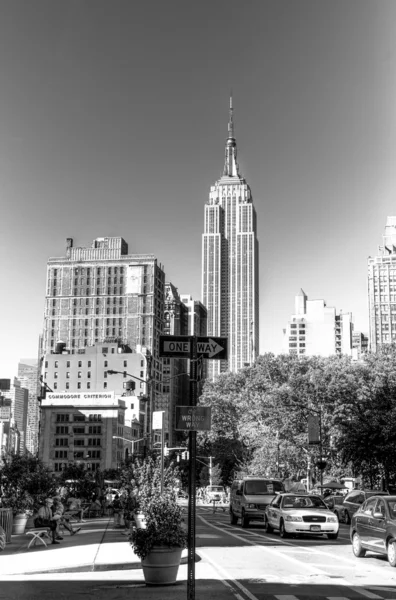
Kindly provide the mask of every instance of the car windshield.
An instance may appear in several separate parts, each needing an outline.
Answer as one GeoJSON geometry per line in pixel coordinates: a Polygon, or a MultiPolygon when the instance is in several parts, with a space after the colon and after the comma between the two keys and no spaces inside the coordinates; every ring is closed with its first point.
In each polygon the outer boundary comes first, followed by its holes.
{"type": "Polygon", "coordinates": [[[329,509],[320,497],[314,496],[296,496],[285,496],[283,504],[283,508],[298,509],[314,508],[325,509],[329,509]]]}
{"type": "Polygon", "coordinates": [[[220,486],[212,486],[208,488],[208,491],[211,492],[222,492],[223,490],[224,489],[220,486]]]}
{"type": "Polygon", "coordinates": [[[245,493],[253,495],[261,495],[272,494],[283,491],[283,485],[281,482],[272,480],[252,480],[250,481],[246,481],[245,486],[245,493]]]}

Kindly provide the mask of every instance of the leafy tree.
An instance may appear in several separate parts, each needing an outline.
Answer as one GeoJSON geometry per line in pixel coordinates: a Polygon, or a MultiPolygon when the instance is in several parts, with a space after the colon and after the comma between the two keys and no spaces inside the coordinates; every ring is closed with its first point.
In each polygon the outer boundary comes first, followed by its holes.
{"type": "Polygon", "coordinates": [[[69,463],[61,473],[58,480],[58,484],[65,485],[72,488],[74,492],[78,494],[83,498],[90,500],[95,492],[97,485],[93,475],[85,469],[83,464],[77,463],[69,463]]]}

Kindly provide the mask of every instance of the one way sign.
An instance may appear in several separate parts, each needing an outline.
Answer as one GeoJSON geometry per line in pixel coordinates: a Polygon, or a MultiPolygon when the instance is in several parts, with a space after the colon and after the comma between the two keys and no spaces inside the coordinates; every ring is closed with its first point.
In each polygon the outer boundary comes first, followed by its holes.
{"type": "Polygon", "coordinates": [[[215,359],[220,360],[228,358],[228,338],[224,337],[197,337],[197,355],[207,359],[215,359]]]}

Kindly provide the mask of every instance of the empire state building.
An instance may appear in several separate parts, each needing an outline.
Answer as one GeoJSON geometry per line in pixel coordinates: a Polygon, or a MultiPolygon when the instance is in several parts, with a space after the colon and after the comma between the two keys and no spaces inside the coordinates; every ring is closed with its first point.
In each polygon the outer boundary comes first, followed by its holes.
{"type": "Polygon", "coordinates": [[[240,175],[237,160],[237,147],[234,132],[232,98],[230,97],[228,136],[225,147],[225,163],[222,177],[211,187],[208,201],[205,206],[205,218],[202,245],[202,301],[208,311],[207,332],[209,336],[228,337],[228,361],[208,360],[208,376],[212,379],[221,372],[238,370],[253,363],[259,352],[259,309],[257,220],[251,190],[245,179],[240,175]]]}

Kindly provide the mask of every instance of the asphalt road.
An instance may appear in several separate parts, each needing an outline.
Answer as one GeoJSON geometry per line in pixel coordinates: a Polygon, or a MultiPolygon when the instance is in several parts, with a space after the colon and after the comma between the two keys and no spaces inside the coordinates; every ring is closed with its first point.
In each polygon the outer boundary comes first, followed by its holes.
{"type": "MultiPolygon", "coordinates": [[[[196,547],[200,559],[196,564],[195,598],[205,600],[220,600],[234,598],[242,600],[350,600],[370,598],[374,600],[396,600],[396,570],[389,566],[386,558],[368,554],[366,558],[358,559],[353,556],[347,526],[342,523],[338,540],[328,540],[323,537],[281,539],[278,533],[267,534],[261,524],[252,523],[248,529],[229,524],[228,512],[197,507],[196,547]]],[[[99,600],[134,599],[193,600],[187,596],[187,565],[180,565],[179,580],[175,586],[156,588],[146,587],[140,570],[130,571],[62,574],[55,576],[39,575],[16,579],[9,577],[0,583],[0,600],[70,599],[85,600],[92,598],[99,600]]]]}

